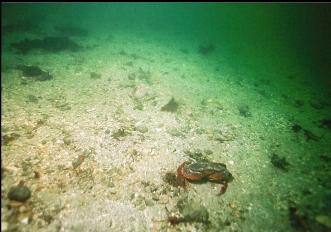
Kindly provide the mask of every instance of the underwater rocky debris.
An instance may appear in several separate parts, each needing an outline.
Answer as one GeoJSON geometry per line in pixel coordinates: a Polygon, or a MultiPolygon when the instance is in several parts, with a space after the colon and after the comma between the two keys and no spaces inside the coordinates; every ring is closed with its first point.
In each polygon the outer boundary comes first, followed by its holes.
{"type": "Polygon", "coordinates": [[[86,36],[88,35],[88,31],[79,27],[71,25],[62,25],[60,26],[55,26],[54,29],[58,32],[62,34],[64,36],[86,36]]]}
{"type": "Polygon", "coordinates": [[[140,66],[138,73],[137,72],[137,77],[139,80],[143,80],[144,81],[148,84],[150,85],[152,84],[151,79],[151,73],[152,72],[148,71],[143,70],[140,66]]]}
{"type": "Polygon", "coordinates": [[[31,192],[30,189],[22,184],[17,185],[19,186],[15,186],[11,187],[8,193],[8,197],[11,201],[12,200],[20,202],[24,202],[28,200],[31,196],[31,192]]]}
{"type": "Polygon", "coordinates": [[[181,48],[180,51],[181,52],[185,54],[189,54],[189,51],[187,49],[183,48],[181,48]]]}
{"type": "Polygon", "coordinates": [[[272,165],[277,168],[287,172],[288,170],[288,166],[290,165],[287,161],[285,157],[281,157],[277,154],[273,153],[270,158],[272,165]]]}
{"type": "Polygon", "coordinates": [[[174,187],[178,187],[179,186],[181,182],[180,180],[175,173],[169,172],[167,172],[162,178],[163,181],[169,184],[174,187]]]}
{"type": "Polygon", "coordinates": [[[323,119],[319,121],[320,125],[320,127],[325,127],[331,130],[331,119],[323,119]]]}
{"type": "Polygon", "coordinates": [[[29,94],[28,96],[27,94],[27,98],[26,102],[33,103],[38,103],[38,98],[35,96],[31,94],[29,94]]]}
{"type": "Polygon", "coordinates": [[[302,127],[298,124],[294,124],[292,127],[292,131],[296,133],[302,130],[302,127]]]}
{"type": "Polygon", "coordinates": [[[191,149],[193,150],[186,149],[188,150],[184,150],[183,152],[190,157],[190,158],[199,162],[207,161],[211,159],[211,157],[210,156],[214,153],[210,150],[205,150],[203,151],[199,149],[191,149]]]}
{"type": "Polygon", "coordinates": [[[19,138],[20,136],[20,134],[14,133],[14,132],[12,133],[1,135],[1,144],[3,145],[7,145],[11,142],[19,138]]]}
{"type": "Polygon", "coordinates": [[[171,225],[175,225],[181,223],[194,223],[198,222],[199,223],[210,224],[208,211],[206,207],[199,203],[194,201],[189,201],[186,199],[182,199],[177,202],[177,208],[178,208],[181,215],[182,216],[168,216],[168,221],[171,225]]]}
{"type": "Polygon", "coordinates": [[[77,51],[81,49],[82,47],[68,37],[46,37],[42,39],[25,39],[15,43],[11,43],[10,46],[15,49],[19,52],[23,54],[25,54],[33,50],[44,50],[44,51],[53,53],[63,51],[77,51]]]}
{"type": "Polygon", "coordinates": [[[303,107],[305,104],[306,103],[302,100],[299,99],[294,101],[294,106],[297,108],[303,107]]]}
{"type": "Polygon", "coordinates": [[[294,124],[292,127],[292,131],[296,133],[300,133],[298,132],[302,131],[306,139],[306,141],[308,141],[312,140],[317,142],[318,141],[322,138],[321,137],[314,134],[314,133],[309,130],[303,128],[298,124],[294,124]]]}
{"type": "Polygon", "coordinates": [[[316,135],[312,132],[306,129],[303,129],[304,135],[306,139],[306,141],[308,141],[312,140],[317,142],[320,141],[321,137],[316,135]]]}
{"type": "Polygon", "coordinates": [[[200,101],[201,109],[201,110],[206,111],[211,114],[214,115],[214,114],[223,112],[224,108],[224,105],[220,100],[216,99],[207,99],[205,98],[200,101]]]}
{"type": "Polygon", "coordinates": [[[124,137],[131,134],[129,130],[128,132],[128,130],[123,128],[119,128],[118,130],[113,133],[112,133],[111,137],[117,140],[120,140],[120,138],[124,137]]]}
{"type": "Polygon", "coordinates": [[[251,117],[252,115],[251,113],[248,105],[239,105],[238,108],[240,116],[247,117],[251,117]]]}
{"type": "Polygon", "coordinates": [[[288,201],[288,216],[291,227],[296,231],[330,231],[331,227],[331,217],[327,215],[327,213],[322,211],[316,212],[318,211],[312,210],[312,206],[308,203],[309,204],[298,204],[292,201],[288,201]]]}
{"type": "Polygon", "coordinates": [[[237,135],[235,131],[235,128],[231,125],[226,125],[228,126],[221,128],[223,129],[217,130],[213,133],[213,139],[218,141],[222,143],[227,142],[234,141],[236,139],[237,135]]]}
{"type": "Polygon", "coordinates": [[[93,79],[100,79],[101,78],[101,74],[93,72],[90,73],[90,78],[93,79]]]}
{"type": "Polygon", "coordinates": [[[331,103],[329,103],[323,100],[314,100],[310,101],[311,108],[312,107],[317,110],[321,110],[331,106],[331,103]]]}
{"type": "Polygon", "coordinates": [[[146,71],[144,70],[140,67],[138,71],[133,73],[128,74],[128,79],[131,80],[135,80],[137,79],[143,81],[149,85],[152,85],[151,75],[152,77],[152,75],[150,71],[146,71]]]}
{"type": "Polygon", "coordinates": [[[20,23],[13,23],[2,26],[1,29],[3,33],[13,33],[20,32],[18,33],[27,32],[34,32],[40,29],[39,28],[36,24],[35,24],[28,22],[22,22],[20,23]]]}
{"type": "Polygon", "coordinates": [[[176,112],[178,108],[178,104],[173,97],[172,97],[170,101],[165,105],[161,108],[161,111],[172,112],[172,113],[176,112]]]}
{"type": "Polygon", "coordinates": [[[38,81],[44,81],[49,80],[53,78],[54,77],[47,72],[42,70],[37,66],[19,65],[17,65],[16,68],[17,69],[22,71],[23,76],[32,78],[33,80],[38,81]]]}
{"type": "Polygon", "coordinates": [[[185,138],[185,133],[184,129],[173,127],[171,128],[169,128],[166,130],[168,134],[169,133],[172,136],[185,138]]]}
{"type": "Polygon", "coordinates": [[[206,56],[213,52],[216,48],[215,47],[211,42],[210,44],[202,45],[199,46],[198,52],[203,55],[206,56]]]}
{"type": "Polygon", "coordinates": [[[307,229],[307,224],[308,218],[304,215],[299,214],[297,206],[292,202],[289,203],[288,211],[289,219],[291,227],[295,229],[300,231],[302,230],[306,231],[308,228],[307,229]]]}

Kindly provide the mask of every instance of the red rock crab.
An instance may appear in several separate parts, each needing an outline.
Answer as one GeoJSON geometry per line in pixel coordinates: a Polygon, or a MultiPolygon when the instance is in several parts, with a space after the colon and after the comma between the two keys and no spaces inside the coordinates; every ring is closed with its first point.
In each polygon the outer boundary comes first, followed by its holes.
{"type": "Polygon", "coordinates": [[[227,183],[232,181],[233,177],[231,173],[227,170],[226,165],[222,163],[218,163],[207,161],[201,161],[197,162],[189,161],[185,161],[178,167],[177,171],[177,175],[180,180],[180,187],[185,188],[185,180],[194,181],[200,181],[207,180],[212,182],[216,182],[221,184],[220,194],[224,194],[227,188],[227,183]]]}

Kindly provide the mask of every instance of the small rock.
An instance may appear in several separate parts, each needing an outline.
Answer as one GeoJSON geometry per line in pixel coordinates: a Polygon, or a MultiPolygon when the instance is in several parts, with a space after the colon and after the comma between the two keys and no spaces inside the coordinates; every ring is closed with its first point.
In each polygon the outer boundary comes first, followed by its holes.
{"type": "Polygon", "coordinates": [[[159,196],[157,194],[153,194],[152,199],[155,201],[159,201],[159,196]]]}
{"type": "Polygon", "coordinates": [[[119,128],[117,131],[113,132],[111,136],[115,139],[118,140],[120,140],[121,137],[124,137],[130,134],[131,133],[127,130],[123,128],[119,128]]]}
{"type": "Polygon", "coordinates": [[[25,217],[21,219],[20,222],[22,224],[27,225],[29,222],[29,217],[25,217]]]}
{"type": "Polygon", "coordinates": [[[146,199],[145,202],[146,206],[153,206],[154,204],[152,200],[148,199],[146,199]]]}
{"type": "Polygon", "coordinates": [[[251,117],[252,115],[250,111],[250,109],[248,105],[242,105],[238,106],[238,108],[240,116],[247,117],[251,117]]]}
{"type": "Polygon", "coordinates": [[[184,217],[184,221],[189,222],[200,222],[207,223],[209,219],[209,214],[206,208],[202,205],[196,202],[191,202],[184,206],[182,213],[184,217]]]}
{"type": "Polygon", "coordinates": [[[84,161],[86,157],[83,155],[79,155],[73,162],[72,160],[72,165],[74,169],[78,168],[84,161]]]}
{"type": "Polygon", "coordinates": [[[273,153],[270,158],[272,165],[277,168],[287,172],[288,170],[288,166],[290,165],[287,161],[285,157],[280,157],[278,154],[274,153],[273,153]]]}
{"type": "Polygon", "coordinates": [[[1,136],[1,143],[4,145],[6,145],[15,140],[19,138],[20,136],[20,134],[14,133],[9,133],[11,134],[6,134],[1,136]]]}
{"type": "Polygon", "coordinates": [[[167,204],[169,201],[169,197],[166,195],[161,195],[160,198],[160,203],[163,204],[167,204]]]}
{"type": "Polygon", "coordinates": [[[163,181],[171,185],[172,186],[177,187],[179,186],[181,182],[179,178],[177,177],[175,173],[169,172],[167,172],[162,178],[163,181]]]}
{"type": "Polygon", "coordinates": [[[1,231],[7,231],[9,226],[8,222],[5,222],[1,221],[1,231]]]}
{"type": "Polygon", "coordinates": [[[35,96],[30,94],[28,95],[27,96],[27,102],[36,103],[38,103],[38,98],[35,96]]]}
{"type": "Polygon", "coordinates": [[[316,221],[321,224],[329,228],[330,230],[331,228],[331,217],[326,215],[317,215],[315,218],[316,221]]]}
{"type": "Polygon", "coordinates": [[[24,202],[30,198],[31,196],[31,192],[29,188],[28,187],[19,185],[20,186],[15,186],[10,188],[8,195],[8,198],[11,200],[19,201],[20,202],[24,202]]]}
{"type": "Polygon", "coordinates": [[[136,127],[136,130],[140,132],[140,133],[144,133],[148,132],[148,128],[146,126],[140,125],[136,127]]]}
{"type": "Polygon", "coordinates": [[[111,194],[116,194],[117,192],[115,188],[110,188],[109,191],[111,194]]]}
{"type": "Polygon", "coordinates": [[[226,126],[225,126],[218,131],[214,133],[214,139],[222,143],[225,142],[227,142],[235,140],[236,136],[235,130],[233,126],[229,125],[228,125],[226,126]]]}
{"type": "Polygon", "coordinates": [[[100,79],[101,78],[101,74],[95,73],[96,72],[91,72],[90,74],[90,78],[93,79],[100,79]]]}
{"type": "Polygon", "coordinates": [[[178,137],[184,137],[184,135],[179,129],[175,128],[171,128],[167,130],[168,133],[173,136],[178,137]]]}
{"type": "Polygon", "coordinates": [[[115,186],[115,185],[112,181],[108,181],[110,182],[107,182],[109,188],[114,188],[115,186]]]}
{"type": "Polygon", "coordinates": [[[72,142],[72,140],[70,136],[65,136],[63,139],[64,144],[66,145],[70,145],[72,142]]]}
{"type": "Polygon", "coordinates": [[[161,108],[161,111],[171,112],[172,113],[176,112],[178,108],[178,104],[173,97],[172,97],[170,101],[165,105],[161,108]]]}

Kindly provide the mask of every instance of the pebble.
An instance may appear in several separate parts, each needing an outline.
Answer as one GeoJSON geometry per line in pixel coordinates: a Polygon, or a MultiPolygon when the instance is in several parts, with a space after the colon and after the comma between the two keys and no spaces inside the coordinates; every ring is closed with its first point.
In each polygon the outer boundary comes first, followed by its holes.
{"type": "Polygon", "coordinates": [[[155,201],[159,201],[159,197],[155,194],[153,194],[152,199],[155,201]]]}
{"type": "Polygon", "coordinates": [[[66,135],[63,139],[64,144],[66,145],[70,145],[72,142],[72,141],[71,137],[67,136],[66,135]]]}
{"type": "Polygon", "coordinates": [[[148,199],[146,199],[145,202],[146,206],[153,206],[154,204],[152,200],[148,199]]]}
{"type": "Polygon", "coordinates": [[[116,194],[117,192],[115,188],[110,188],[109,191],[111,194],[116,194]]]}
{"type": "Polygon", "coordinates": [[[331,226],[331,217],[326,215],[317,215],[315,218],[316,221],[321,224],[329,228],[330,230],[331,226]]]}
{"type": "Polygon", "coordinates": [[[169,201],[169,197],[166,195],[161,195],[160,198],[160,203],[163,204],[167,204],[169,201]]]}
{"type": "Polygon", "coordinates": [[[96,110],[96,108],[90,108],[92,109],[87,109],[86,112],[88,113],[92,112],[96,110]]]}
{"type": "Polygon", "coordinates": [[[8,222],[5,222],[1,221],[1,231],[7,231],[8,229],[8,224],[9,226],[8,222]]]}
{"type": "Polygon", "coordinates": [[[146,126],[140,125],[136,127],[136,130],[140,132],[140,133],[144,133],[148,132],[148,128],[146,126]]]}
{"type": "Polygon", "coordinates": [[[8,194],[8,198],[11,200],[19,201],[20,202],[24,202],[30,198],[31,196],[31,192],[29,188],[25,186],[13,186],[15,187],[11,187],[8,194]]]}
{"type": "Polygon", "coordinates": [[[22,224],[27,225],[29,222],[29,218],[27,217],[25,217],[21,219],[20,222],[22,224]]]}

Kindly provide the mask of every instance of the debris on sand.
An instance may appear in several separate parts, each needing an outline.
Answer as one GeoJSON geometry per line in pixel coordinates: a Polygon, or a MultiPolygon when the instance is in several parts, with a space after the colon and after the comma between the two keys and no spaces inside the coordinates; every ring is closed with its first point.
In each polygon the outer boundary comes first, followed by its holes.
{"type": "Polygon", "coordinates": [[[58,32],[62,34],[60,35],[67,36],[86,36],[88,35],[88,31],[79,27],[71,25],[63,25],[59,26],[55,26],[54,29],[58,32]]]}
{"type": "Polygon", "coordinates": [[[299,209],[299,205],[295,204],[294,202],[290,201],[289,203],[288,210],[288,214],[291,227],[297,231],[309,231],[308,228],[310,221],[306,213],[300,212],[303,211],[299,209]]]}
{"type": "Polygon", "coordinates": [[[29,77],[36,81],[44,81],[49,80],[53,78],[53,76],[47,72],[42,70],[37,66],[19,65],[18,65],[15,67],[19,70],[21,70],[24,77],[29,77]]]}
{"type": "Polygon", "coordinates": [[[302,131],[304,136],[307,142],[308,141],[312,140],[318,142],[321,138],[321,137],[314,134],[314,133],[307,129],[302,128],[299,124],[294,124],[291,129],[292,129],[293,132],[297,133],[301,131],[302,131]]]}
{"type": "Polygon", "coordinates": [[[331,119],[324,119],[319,121],[320,123],[320,127],[325,127],[331,130],[331,119]]]}
{"type": "Polygon", "coordinates": [[[101,74],[93,72],[90,73],[90,78],[93,79],[100,79],[101,78],[101,74]]]}
{"type": "Polygon", "coordinates": [[[117,140],[120,140],[120,138],[124,137],[130,134],[131,134],[128,130],[123,128],[119,128],[118,130],[113,133],[112,133],[111,137],[117,140]]]}
{"type": "Polygon", "coordinates": [[[251,113],[248,105],[241,105],[239,106],[238,107],[238,108],[240,116],[247,117],[251,117],[252,115],[251,113]]]}
{"type": "Polygon", "coordinates": [[[38,103],[38,99],[35,95],[30,94],[26,96],[28,97],[27,98],[26,102],[33,103],[38,103]]]}
{"type": "Polygon", "coordinates": [[[215,46],[214,45],[210,43],[211,44],[201,45],[199,47],[198,52],[203,55],[206,56],[213,52],[215,50],[215,46]]]}
{"type": "Polygon", "coordinates": [[[182,216],[176,217],[178,216],[170,216],[169,215],[168,220],[173,226],[182,222],[189,223],[197,223],[195,222],[201,223],[208,224],[210,223],[208,210],[201,204],[197,202],[193,201],[186,202],[185,200],[183,201],[179,200],[181,201],[178,201],[177,206],[182,216]]]}
{"type": "Polygon", "coordinates": [[[317,142],[322,138],[316,135],[312,132],[306,129],[303,129],[304,135],[306,139],[306,141],[308,141],[312,140],[317,142]]]}
{"type": "Polygon", "coordinates": [[[1,27],[3,33],[14,33],[31,32],[35,32],[39,30],[40,29],[35,23],[27,22],[22,22],[18,23],[13,23],[5,25],[1,27]]]}
{"type": "Polygon", "coordinates": [[[30,198],[31,196],[31,192],[29,188],[25,186],[21,185],[17,185],[19,186],[14,186],[10,188],[8,195],[8,198],[11,200],[19,201],[20,202],[24,202],[30,198]]]}
{"type": "Polygon", "coordinates": [[[14,133],[13,131],[13,133],[1,135],[1,144],[3,145],[7,145],[11,142],[15,140],[20,137],[20,134],[14,133]]]}
{"type": "Polygon", "coordinates": [[[172,112],[172,113],[176,112],[178,108],[178,104],[172,96],[172,99],[165,105],[161,108],[161,111],[172,112]]]}
{"type": "Polygon", "coordinates": [[[331,229],[331,217],[326,215],[317,215],[315,218],[316,221],[321,224],[325,226],[330,229],[331,229]]]}
{"type": "Polygon", "coordinates": [[[300,132],[302,129],[302,127],[298,124],[294,124],[292,127],[292,131],[296,133],[300,132]]]}
{"type": "Polygon", "coordinates": [[[174,187],[178,187],[179,186],[181,182],[180,180],[175,173],[169,172],[168,172],[163,176],[162,180],[167,183],[174,187]]]}
{"type": "Polygon", "coordinates": [[[19,52],[23,54],[25,54],[33,50],[43,50],[47,52],[53,53],[63,51],[77,51],[81,49],[81,46],[67,37],[46,37],[42,39],[25,39],[15,43],[11,43],[11,47],[15,49],[19,52]]]}
{"type": "Polygon", "coordinates": [[[285,158],[286,157],[281,157],[278,155],[274,153],[273,153],[270,158],[271,160],[271,164],[272,162],[273,166],[286,172],[288,171],[288,168],[289,164],[285,158]]]}

